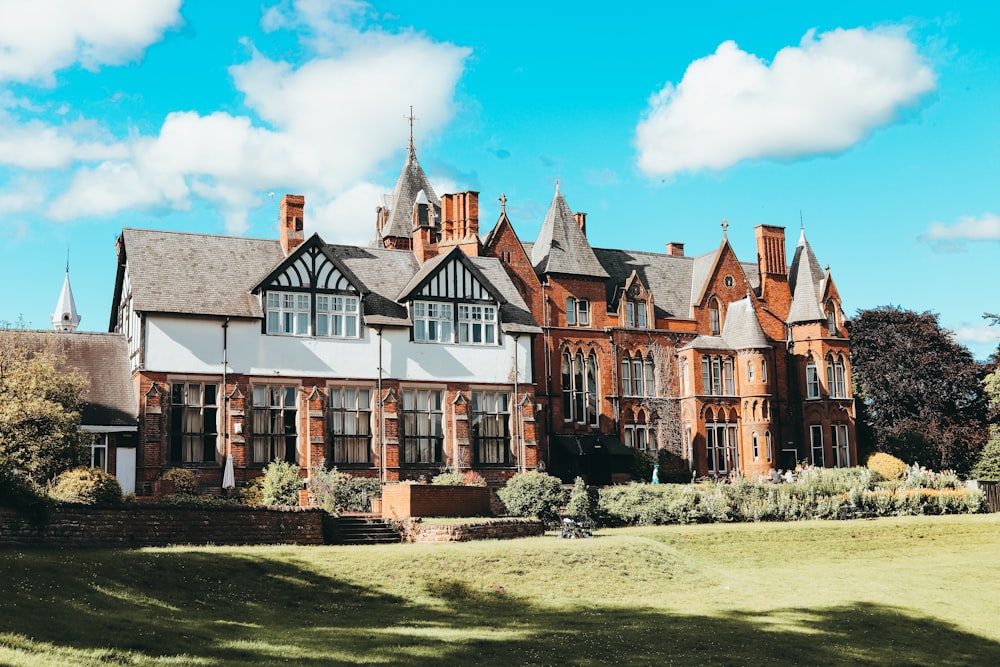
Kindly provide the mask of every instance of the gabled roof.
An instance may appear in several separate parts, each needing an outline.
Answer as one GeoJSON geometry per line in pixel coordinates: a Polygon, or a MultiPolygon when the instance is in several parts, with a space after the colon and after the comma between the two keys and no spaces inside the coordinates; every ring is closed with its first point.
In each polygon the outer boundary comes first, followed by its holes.
{"type": "Polygon", "coordinates": [[[411,323],[406,306],[396,302],[396,298],[403,289],[410,278],[419,270],[420,266],[412,252],[405,250],[395,250],[376,247],[367,248],[355,246],[337,245],[329,245],[329,251],[341,261],[365,286],[368,291],[364,300],[364,323],[373,326],[407,326],[411,323]]]}
{"type": "Polygon", "coordinates": [[[470,260],[468,256],[458,247],[454,247],[450,251],[436,256],[427,260],[416,274],[411,278],[398,296],[396,300],[402,302],[407,302],[414,298],[415,293],[434,277],[442,268],[452,261],[457,261],[464,265],[481,284],[486,291],[498,302],[502,302],[503,298],[490,282],[470,260]]]}
{"type": "Polygon", "coordinates": [[[83,394],[83,404],[81,408],[81,425],[88,427],[123,427],[135,428],[137,424],[137,403],[131,378],[127,345],[123,334],[82,332],[60,332],[29,330],[0,330],[0,336],[18,336],[30,350],[36,351],[51,349],[60,355],[59,366],[66,371],[76,370],[90,382],[83,394]]]}
{"type": "Polygon", "coordinates": [[[795,253],[789,272],[789,284],[792,294],[792,302],[786,322],[792,324],[826,320],[821,301],[824,290],[824,281],[825,275],[808,242],[802,229],[795,253]]]}
{"type": "Polygon", "coordinates": [[[542,333],[542,329],[537,324],[528,307],[499,260],[489,257],[469,257],[469,261],[477,267],[482,275],[497,289],[501,298],[500,312],[501,328],[506,333],[542,333]]]}
{"type": "Polygon", "coordinates": [[[596,257],[584,233],[580,228],[558,187],[539,233],[531,251],[531,261],[537,274],[553,273],[604,278],[610,277],[596,257]]]}
{"type": "Polygon", "coordinates": [[[593,252],[610,277],[606,284],[606,292],[609,311],[615,311],[620,296],[633,272],[652,294],[656,318],[687,318],[690,314],[690,286],[693,258],[648,252],[595,248],[593,252]]]}
{"type": "Polygon", "coordinates": [[[366,291],[363,282],[333,253],[317,232],[299,246],[251,289],[254,294],[272,287],[278,289],[307,285],[324,289],[340,289],[362,293],[366,291]]]}
{"type": "Polygon", "coordinates": [[[279,242],[275,240],[126,228],[122,231],[134,309],[141,312],[188,314],[206,314],[244,318],[262,318],[259,301],[249,290],[264,276],[285,259],[279,242]]]}
{"type": "Polygon", "coordinates": [[[388,214],[384,227],[378,232],[376,241],[386,237],[411,237],[413,225],[413,207],[421,190],[435,209],[437,220],[441,219],[441,203],[417,159],[412,143],[408,149],[407,156],[392,193],[384,198],[388,214]]]}

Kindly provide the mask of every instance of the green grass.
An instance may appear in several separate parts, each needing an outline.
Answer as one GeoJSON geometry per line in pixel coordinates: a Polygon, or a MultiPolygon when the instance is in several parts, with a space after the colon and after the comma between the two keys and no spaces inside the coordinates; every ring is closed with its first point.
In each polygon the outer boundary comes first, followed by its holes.
{"type": "Polygon", "coordinates": [[[355,547],[170,548],[134,550],[0,550],[0,665],[93,665],[394,664],[431,665],[1000,665],[1000,587],[996,584],[1000,526],[998,514],[855,521],[679,526],[602,530],[593,540],[559,540],[552,536],[503,542],[355,547]]]}

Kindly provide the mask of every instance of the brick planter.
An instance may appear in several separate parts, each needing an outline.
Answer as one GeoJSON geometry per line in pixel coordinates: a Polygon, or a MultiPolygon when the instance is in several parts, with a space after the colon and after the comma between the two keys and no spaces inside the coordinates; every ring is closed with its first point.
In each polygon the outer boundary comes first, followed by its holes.
{"type": "Polygon", "coordinates": [[[490,505],[491,490],[487,487],[414,484],[387,484],[382,487],[382,516],[386,519],[420,517],[448,517],[491,516],[490,505]]]}

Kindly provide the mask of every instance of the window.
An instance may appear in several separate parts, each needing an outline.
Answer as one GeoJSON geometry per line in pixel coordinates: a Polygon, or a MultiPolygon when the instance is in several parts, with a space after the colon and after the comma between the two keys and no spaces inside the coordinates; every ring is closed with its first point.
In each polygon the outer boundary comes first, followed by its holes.
{"type": "Polygon", "coordinates": [[[824,467],[823,429],[821,425],[810,425],[810,436],[812,463],[818,467],[824,467]]]}
{"type": "Polygon", "coordinates": [[[598,371],[596,354],[591,352],[586,359],[580,351],[574,356],[568,351],[564,351],[562,359],[561,373],[562,379],[563,411],[563,421],[575,421],[582,424],[598,425],[597,389],[598,371]]]}
{"type": "Polygon", "coordinates": [[[849,452],[848,429],[847,424],[836,424],[832,426],[832,434],[833,438],[832,443],[837,467],[851,467],[849,452]]]}
{"type": "Polygon", "coordinates": [[[213,463],[217,461],[216,455],[218,435],[217,414],[217,385],[206,383],[171,383],[170,439],[170,461],[181,463],[213,463]]]}
{"type": "Polygon", "coordinates": [[[831,398],[848,398],[846,386],[845,369],[842,359],[838,358],[836,361],[828,360],[827,365],[827,383],[829,394],[831,398]]]}
{"type": "Polygon", "coordinates": [[[811,399],[820,398],[820,386],[816,363],[811,361],[806,364],[806,378],[807,398],[811,399]]]}
{"type": "Polygon", "coordinates": [[[751,437],[752,445],[752,454],[755,461],[759,459],[759,449],[758,434],[754,432],[751,437]]]}
{"type": "Polygon", "coordinates": [[[828,335],[832,337],[838,336],[837,321],[836,304],[832,302],[828,304],[827,323],[828,335]]]}
{"type": "Polygon", "coordinates": [[[479,305],[471,305],[459,304],[458,309],[458,320],[459,342],[467,344],[496,344],[496,330],[497,310],[495,306],[479,305]]]}
{"type": "Polygon", "coordinates": [[[633,356],[626,353],[622,362],[622,376],[623,396],[655,396],[655,390],[654,365],[651,356],[645,358],[638,352],[633,356]]]}
{"type": "Polygon", "coordinates": [[[254,385],[252,393],[252,459],[254,463],[267,463],[277,460],[296,462],[297,432],[297,388],[293,386],[265,385],[254,385]]]}
{"type": "Polygon", "coordinates": [[[723,475],[738,468],[737,447],[737,428],[735,424],[708,422],[706,426],[706,441],[708,470],[711,475],[723,475]]]}
{"type": "Polygon", "coordinates": [[[635,302],[631,301],[626,301],[625,305],[626,311],[626,326],[630,328],[647,328],[647,306],[645,302],[639,301],[635,302]]]}
{"type": "Polygon", "coordinates": [[[474,460],[477,464],[496,465],[508,464],[510,458],[509,395],[503,392],[473,391],[471,395],[471,428],[474,460]]]}
{"type": "Polygon", "coordinates": [[[566,301],[566,317],[567,325],[589,326],[590,322],[589,312],[589,300],[577,299],[570,297],[566,301]]]}
{"type": "Polygon", "coordinates": [[[366,464],[370,462],[371,442],[371,390],[365,387],[338,387],[329,388],[329,415],[330,451],[327,457],[328,462],[335,465],[366,464]]]}
{"type": "Polygon", "coordinates": [[[268,334],[288,334],[302,336],[309,336],[310,300],[309,294],[303,293],[268,292],[266,296],[266,329],[268,334]]]}
{"type": "Polygon", "coordinates": [[[753,382],[755,378],[754,366],[752,361],[747,361],[747,377],[749,382],[753,382]]]}
{"type": "Polygon", "coordinates": [[[411,389],[402,391],[402,430],[401,439],[403,451],[403,464],[436,464],[442,460],[443,437],[442,392],[438,390],[424,390],[411,389]]]}
{"type": "Polygon", "coordinates": [[[351,296],[340,296],[316,295],[316,335],[327,337],[340,337],[344,338],[357,337],[358,331],[359,298],[351,296]]]}
{"type": "Polygon", "coordinates": [[[716,395],[735,395],[734,372],[734,361],[732,357],[712,357],[704,356],[702,360],[702,370],[703,390],[705,394],[716,395]]]}
{"type": "Polygon", "coordinates": [[[107,472],[107,459],[108,449],[107,434],[97,434],[94,439],[91,446],[91,467],[98,468],[107,472]]]}
{"type": "Polygon", "coordinates": [[[425,302],[413,302],[414,334],[414,341],[453,342],[453,306],[449,303],[425,302]]]}
{"type": "Polygon", "coordinates": [[[709,311],[710,315],[710,319],[711,335],[719,335],[721,331],[721,323],[719,305],[717,300],[712,300],[709,311]]]}
{"type": "Polygon", "coordinates": [[[765,433],[765,440],[767,461],[773,461],[773,456],[772,439],[769,431],[765,433]]]}
{"type": "Polygon", "coordinates": [[[656,451],[654,432],[649,424],[645,423],[645,415],[640,415],[641,422],[626,424],[624,428],[625,445],[629,447],[643,451],[656,451]]]}
{"type": "Polygon", "coordinates": [[[767,380],[767,366],[766,359],[761,359],[761,382],[766,384],[767,380]]]}

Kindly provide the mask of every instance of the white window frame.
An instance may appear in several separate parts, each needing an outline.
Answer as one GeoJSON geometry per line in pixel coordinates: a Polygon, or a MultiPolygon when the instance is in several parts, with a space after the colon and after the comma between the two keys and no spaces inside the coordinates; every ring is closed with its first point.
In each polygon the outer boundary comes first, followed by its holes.
{"type": "Polygon", "coordinates": [[[497,307],[492,305],[470,304],[458,304],[458,323],[459,343],[473,345],[495,345],[497,341],[496,333],[497,327],[497,307]]]}
{"type": "Polygon", "coordinates": [[[585,327],[590,325],[590,315],[589,300],[585,299],[576,299],[576,321],[578,326],[583,326],[585,327]]]}
{"type": "Polygon", "coordinates": [[[327,460],[327,466],[342,465],[370,465],[373,434],[372,421],[373,409],[372,399],[375,392],[371,386],[331,385],[328,389],[328,414],[329,454],[327,460]]]}
{"type": "Polygon", "coordinates": [[[309,327],[310,313],[310,294],[303,292],[291,292],[269,291],[266,293],[265,306],[266,333],[300,336],[307,336],[311,333],[309,327]]]}
{"type": "Polygon", "coordinates": [[[823,425],[813,424],[810,427],[810,443],[811,461],[814,466],[821,467],[825,467],[824,447],[823,438],[823,425]]]}
{"type": "Polygon", "coordinates": [[[91,445],[91,467],[95,467],[107,472],[108,468],[108,434],[105,433],[101,434],[96,434],[91,445]]]}
{"type": "Polygon", "coordinates": [[[845,424],[834,424],[832,427],[832,443],[837,467],[842,467],[846,468],[851,466],[849,448],[848,426],[845,424]]]}
{"type": "Polygon", "coordinates": [[[656,451],[655,438],[655,433],[650,424],[643,422],[638,423],[629,423],[624,426],[625,446],[642,451],[656,451]]]}
{"type": "Polygon", "coordinates": [[[417,466],[439,465],[444,460],[444,445],[445,437],[444,426],[445,398],[443,389],[414,387],[401,389],[399,418],[400,434],[400,465],[417,466]]]}
{"type": "Polygon", "coordinates": [[[454,343],[454,304],[448,302],[426,301],[416,301],[412,303],[413,325],[413,336],[415,342],[442,343],[454,343]]]}
{"type": "Polygon", "coordinates": [[[360,300],[357,296],[316,294],[316,336],[321,337],[344,338],[358,338],[358,329],[360,300]]]}
{"type": "Polygon", "coordinates": [[[807,399],[816,399],[820,398],[820,384],[818,371],[816,362],[810,360],[806,365],[806,379],[807,399]]]}
{"type": "Polygon", "coordinates": [[[847,398],[845,365],[841,359],[827,361],[827,381],[829,394],[831,398],[847,398]]]}
{"type": "Polygon", "coordinates": [[[738,451],[738,430],[736,424],[725,422],[707,422],[706,427],[706,448],[708,472],[715,475],[725,475],[729,472],[739,468],[738,451]]]}

